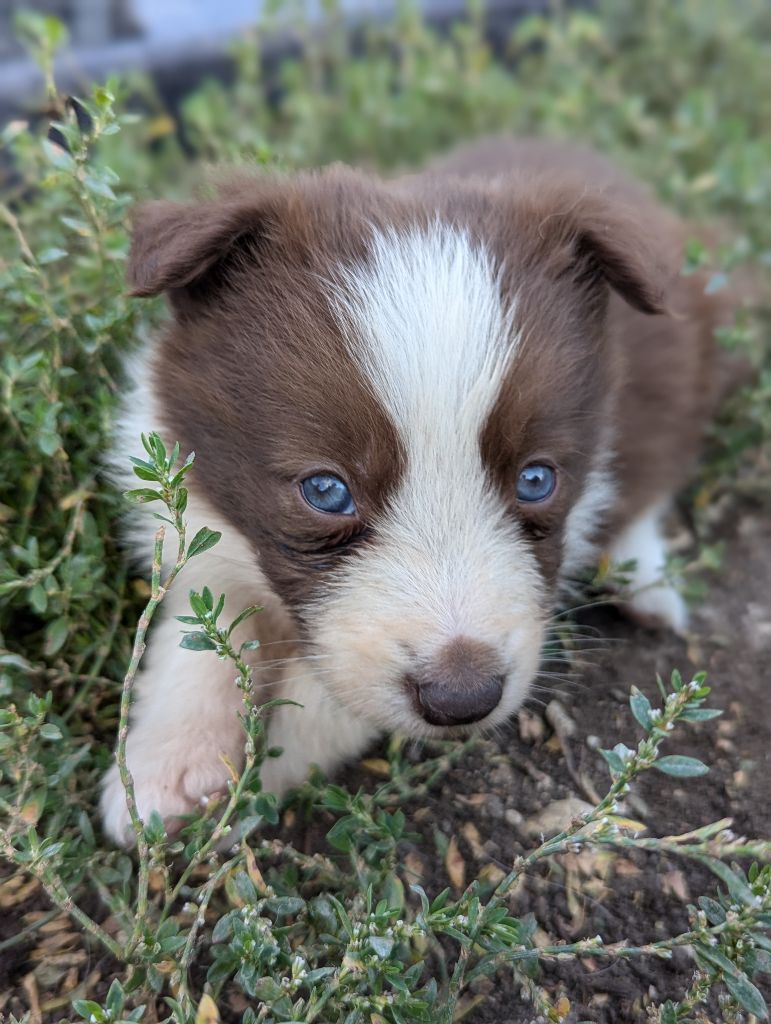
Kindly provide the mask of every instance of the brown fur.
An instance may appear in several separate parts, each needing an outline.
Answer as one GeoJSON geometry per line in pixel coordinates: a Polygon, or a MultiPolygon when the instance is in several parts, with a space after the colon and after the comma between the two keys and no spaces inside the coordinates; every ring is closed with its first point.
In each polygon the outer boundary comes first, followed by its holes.
{"type": "Polygon", "coordinates": [[[325,574],[373,537],[370,526],[398,483],[404,464],[397,437],[344,345],[327,298],[334,265],[365,261],[371,226],[426,224],[438,216],[482,240],[504,270],[503,288],[519,298],[518,319],[526,337],[480,443],[491,474],[530,534],[546,579],[555,580],[561,559],[561,532],[602,435],[612,432],[620,497],[610,521],[597,527],[609,538],[642,509],[679,487],[694,459],[717,393],[712,334],[721,305],[704,295],[702,277],[676,278],[684,229],[647,195],[601,158],[580,149],[498,141],[467,150],[428,173],[387,183],[341,167],[291,178],[231,177],[216,198],[199,204],[150,203],[137,216],[129,278],[135,295],[168,291],[177,316],[161,341],[155,371],[169,432],[198,453],[198,475],[216,508],[251,540],[278,595],[297,610],[319,592],[325,574]],[[352,488],[361,515],[353,521],[311,513],[298,494],[297,480],[321,468],[340,472],[352,488]],[[517,465],[546,453],[562,466],[558,493],[542,507],[519,508],[514,495],[517,465]]]}
{"type": "MultiPolygon", "coordinates": [[[[212,198],[193,204],[151,203],[137,213],[129,276],[135,295],[168,294],[174,315],[150,356],[150,381],[140,381],[127,428],[154,409],[163,435],[198,453],[187,512],[196,528],[206,522],[223,530],[223,543],[195,560],[190,585],[222,588],[230,615],[253,603],[269,611],[239,625],[237,643],[256,638],[255,700],[277,695],[305,706],[272,711],[269,737],[286,752],[262,766],[265,791],[281,793],[304,778],[312,762],[328,771],[360,752],[378,729],[398,729],[415,736],[452,736],[472,724],[493,727],[518,708],[537,672],[557,582],[588,565],[602,539],[620,562],[634,562],[631,608],[682,630],[687,620],[681,597],[662,576],[666,556],[659,523],[662,504],[684,482],[720,388],[712,332],[725,312],[725,297],[706,298],[702,276],[677,277],[685,228],[595,153],[547,144],[488,141],[423,174],[388,182],[341,167],[290,177],[231,175],[212,198]],[[343,477],[355,502],[356,514],[320,513],[303,497],[302,480],[321,471],[343,477]],[[558,480],[552,494],[535,503],[516,497],[520,472],[529,463],[552,463],[558,480]]],[[[175,590],[139,676],[127,749],[140,814],[156,810],[171,823],[228,782],[223,753],[236,764],[243,744],[231,671],[216,656],[180,650],[177,614],[186,610],[185,595],[175,590]]],[[[102,806],[107,831],[121,843],[133,837],[117,765],[105,779],[102,806]]]]}

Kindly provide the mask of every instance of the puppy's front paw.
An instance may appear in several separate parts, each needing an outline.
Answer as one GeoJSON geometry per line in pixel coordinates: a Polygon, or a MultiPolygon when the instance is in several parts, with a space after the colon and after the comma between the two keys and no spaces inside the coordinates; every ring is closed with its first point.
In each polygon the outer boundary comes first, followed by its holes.
{"type": "MultiPolygon", "coordinates": [[[[169,755],[162,758],[144,760],[139,764],[135,754],[130,765],[133,774],[135,796],[140,817],[145,822],[153,811],[157,811],[163,819],[168,833],[172,834],[180,827],[183,816],[191,814],[208,797],[225,791],[230,776],[224,764],[217,758],[198,761],[192,764],[169,755]]],[[[113,764],[104,779],[100,807],[105,833],[118,844],[125,847],[134,846],[135,839],[126,802],[126,796],[117,765],[113,764]]]]}
{"type": "Polygon", "coordinates": [[[686,632],[688,625],[688,609],[683,599],[672,584],[661,583],[647,587],[638,591],[631,596],[625,608],[630,617],[647,627],[660,628],[667,628],[681,635],[686,632]]]}

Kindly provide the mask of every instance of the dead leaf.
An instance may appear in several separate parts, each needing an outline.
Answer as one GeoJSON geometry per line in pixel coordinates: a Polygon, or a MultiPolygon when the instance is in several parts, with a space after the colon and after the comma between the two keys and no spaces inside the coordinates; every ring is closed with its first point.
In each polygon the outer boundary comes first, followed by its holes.
{"type": "Polygon", "coordinates": [[[487,860],[487,854],[483,847],[479,830],[473,822],[467,822],[461,827],[461,832],[469,845],[474,856],[478,860],[487,860]]]}
{"type": "Polygon", "coordinates": [[[291,829],[294,825],[296,821],[296,812],[290,808],[285,811],[282,817],[282,827],[286,829],[291,829]]]}
{"type": "Polygon", "coordinates": [[[578,797],[572,796],[552,802],[538,813],[525,821],[523,827],[528,834],[536,836],[541,835],[549,836],[561,831],[574,819],[593,810],[592,805],[578,797]]]}
{"type": "Polygon", "coordinates": [[[683,873],[680,869],[672,869],[660,877],[661,885],[664,892],[665,893],[674,895],[684,903],[688,901],[690,897],[688,885],[685,877],[683,873]]]}
{"type": "Polygon", "coordinates": [[[453,1024],[467,1019],[473,1012],[477,1008],[483,1004],[488,998],[484,994],[474,995],[467,994],[459,999],[453,1015],[453,1024]]]}
{"type": "Polygon", "coordinates": [[[160,870],[156,868],[150,870],[148,881],[150,892],[159,893],[164,890],[166,882],[166,875],[160,870]]]}
{"type": "Polygon", "coordinates": [[[489,793],[475,793],[470,795],[458,794],[457,799],[460,803],[473,807],[482,807],[486,805],[489,799],[489,793]]]}
{"type": "Polygon", "coordinates": [[[225,752],[221,751],[219,753],[219,759],[226,768],[235,786],[239,781],[240,777],[240,773],[230,757],[225,752]]]}
{"type": "Polygon", "coordinates": [[[361,767],[370,773],[381,778],[390,778],[391,772],[391,768],[389,762],[382,758],[369,758],[361,761],[361,767]]]}
{"type": "Polygon", "coordinates": [[[526,709],[521,709],[518,714],[518,726],[520,738],[524,741],[532,744],[539,743],[543,740],[545,729],[543,719],[539,716],[526,709]]]}
{"type": "Polygon", "coordinates": [[[625,858],[617,858],[614,865],[615,873],[622,876],[635,876],[641,874],[641,869],[631,861],[625,858]]]}
{"type": "Polygon", "coordinates": [[[71,925],[70,919],[65,916],[59,916],[49,921],[45,922],[39,929],[40,933],[45,934],[53,934],[70,929],[71,925]]]}
{"type": "Polygon", "coordinates": [[[42,1015],[37,984],[34,973],[31,973],[22,978],[21,985],[28,998],[29,1012],[28,1024],[42,1024],[42,1015]]]}
{"type": "Polygon", "coordinates": [[[450,838],[445,857],[445,866],[451,883],[457,890],[463,890],[465,886],[466,866],[458,846],[457,840],[454,836],[450,838]]]}
{"type": "Polygon", "coordinates": [[[260,895],[266,894],[266,884],[262,875],[257,865],[255,856],[253,850],[246,845],[244,849],[247,873],[260,895]]]}
{"type": "Polygon", "coordinates": [[[570,717],[566,709],[558,700],[555,699],[550,701],[546,708],[545,715],[547,722],[551,725],[555,732],[562,740],[572,737],[576,732],[576,724],[570,717]]]}
{"type": "Polygon", "coordinates": [[[425,869],[422,857],[416,851],[409,851],[404,859],[403,871],[409,884],[419,883],[423,878],[425,869]]]}
{"type": "Polygon", "coordinates": [[[14,875],[0,883],[0,908],[10,908],[26,901],[39,887],[39,882],[35,877],[26,881],[22,875],[14,875]]]}
{"type": "Polygon", "coordinates": [[[212,997],[208,994],[204,993],[201,999],[196,1013],[195,1024],[219,1024],[220,1018],[219,1012],[217,1006],[212,997]]]}
{"type": "Polygon", "coordinates": [[[562,1020],[570,1013],[571,1005],[569,1000],[566,996],[562,996],[557,1002],[554,1007],[562,1020]]]}
{"type": "Polygon", "coordinates": [[[563,752],[563,744],[561,738],[556,733],[549,737],[549,738],[544,745],[545,749],[550,753],[555,754],[563,752]]]}
{"type": "Polygon", "coordinates": [[[484,882],[497,886],[505,878],[505,872],[496,864],[489,862],[480,869],[479,878],[484,882]]]}

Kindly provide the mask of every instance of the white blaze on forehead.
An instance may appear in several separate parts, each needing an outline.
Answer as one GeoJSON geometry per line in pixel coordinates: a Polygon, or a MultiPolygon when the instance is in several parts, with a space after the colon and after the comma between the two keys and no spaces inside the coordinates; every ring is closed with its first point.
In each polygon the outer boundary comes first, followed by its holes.
{"type": "Polygon", "coordinates": [[[501,299],[500,277],[484,247],[474,245],[464,231],[436,223],[422,230],[373,232],[368,264],[343,270],[337,300],[344,317],[354,356],[363,366],[378,399],[388,411],[411,448],[423,438],[439,435],[448,441],[448,430],[454,429],[469,446],[476,445],[480,429],[491,410],[518,339],[513,329],[513,304],[507,309],[501,299]]]}
{"type": "Polygon", "coordinates": [[[372,390],[393,421],[402,442],[406,465],[403,477],[378,528],[380,572],[400,594],[404,610],[428,613],[447,632],[482,629],[494,605],[516,615],[517,606],[532,605],[538,583],[533,578],[533,561],[483,468],[479,438],[496,400],[520,338],[514,328],[514,304],[507,307],[501,297],[500,278],[488,254],[462,231],[436,224],[425,229],[373,234],[368,263],[341,271],[335,297],[342,328],[372,390]]]}

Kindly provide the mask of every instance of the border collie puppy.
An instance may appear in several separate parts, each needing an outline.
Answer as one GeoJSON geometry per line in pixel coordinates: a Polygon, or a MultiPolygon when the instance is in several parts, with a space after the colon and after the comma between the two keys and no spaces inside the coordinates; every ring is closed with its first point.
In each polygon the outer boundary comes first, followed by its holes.
{"type": "MultiPolygon", "coordinates": [[[[288,697],[304,707],[281,707],[270,716],[270,742],[285,751],[263,767],[264,789],[278,793],[301,781],[314,762],[327,772],[360,753],[382,729],[445,739],[500,723],[519,707],[539,667],[543,638],[559,589],[607,552],[617,561],[636,560],[631,611],[681,631],[687,620],[680,596],[661,579],[666,552],[659,521],[672,496],[685,483],[719,390],[713,329],[724,314],[717,297],[704,296],[704,278],[678,276],[685,228],[596,154],[566,146],[489,140],[471,147],[425,173],[388,182],[339,166],[314,174],[230,177],[208,200],[188,203],[150,202],[136,216],[128,282],[137,297],[166,293],[174,315],[144,359],[115,457],[121,464],[138,451],[138,434],[154,429],[196,455],[187,514],[191,534],[204,524],[222,531],[222,542],[191,562],[167,599],[140,673],[126,751],[142,816],[156,810],[171,823],[228,783],[221,753],[238,765],[243,741],[233,669],[213,654],[183,651],[175,615],[188,612],[188,590],[204,586],[226,594],[225,619],[254,603],[265,609],[239,627],[235,640],[260,639],[255,658],[255,698],[288,697]]],[[[101,806],[106,831],[117,843],[131,842],[124,792],[115,765],[106,777],[101,806]]],[[[149,558],[153,527],[144,520],[134,536],[137,557],[149,558]]]]}

